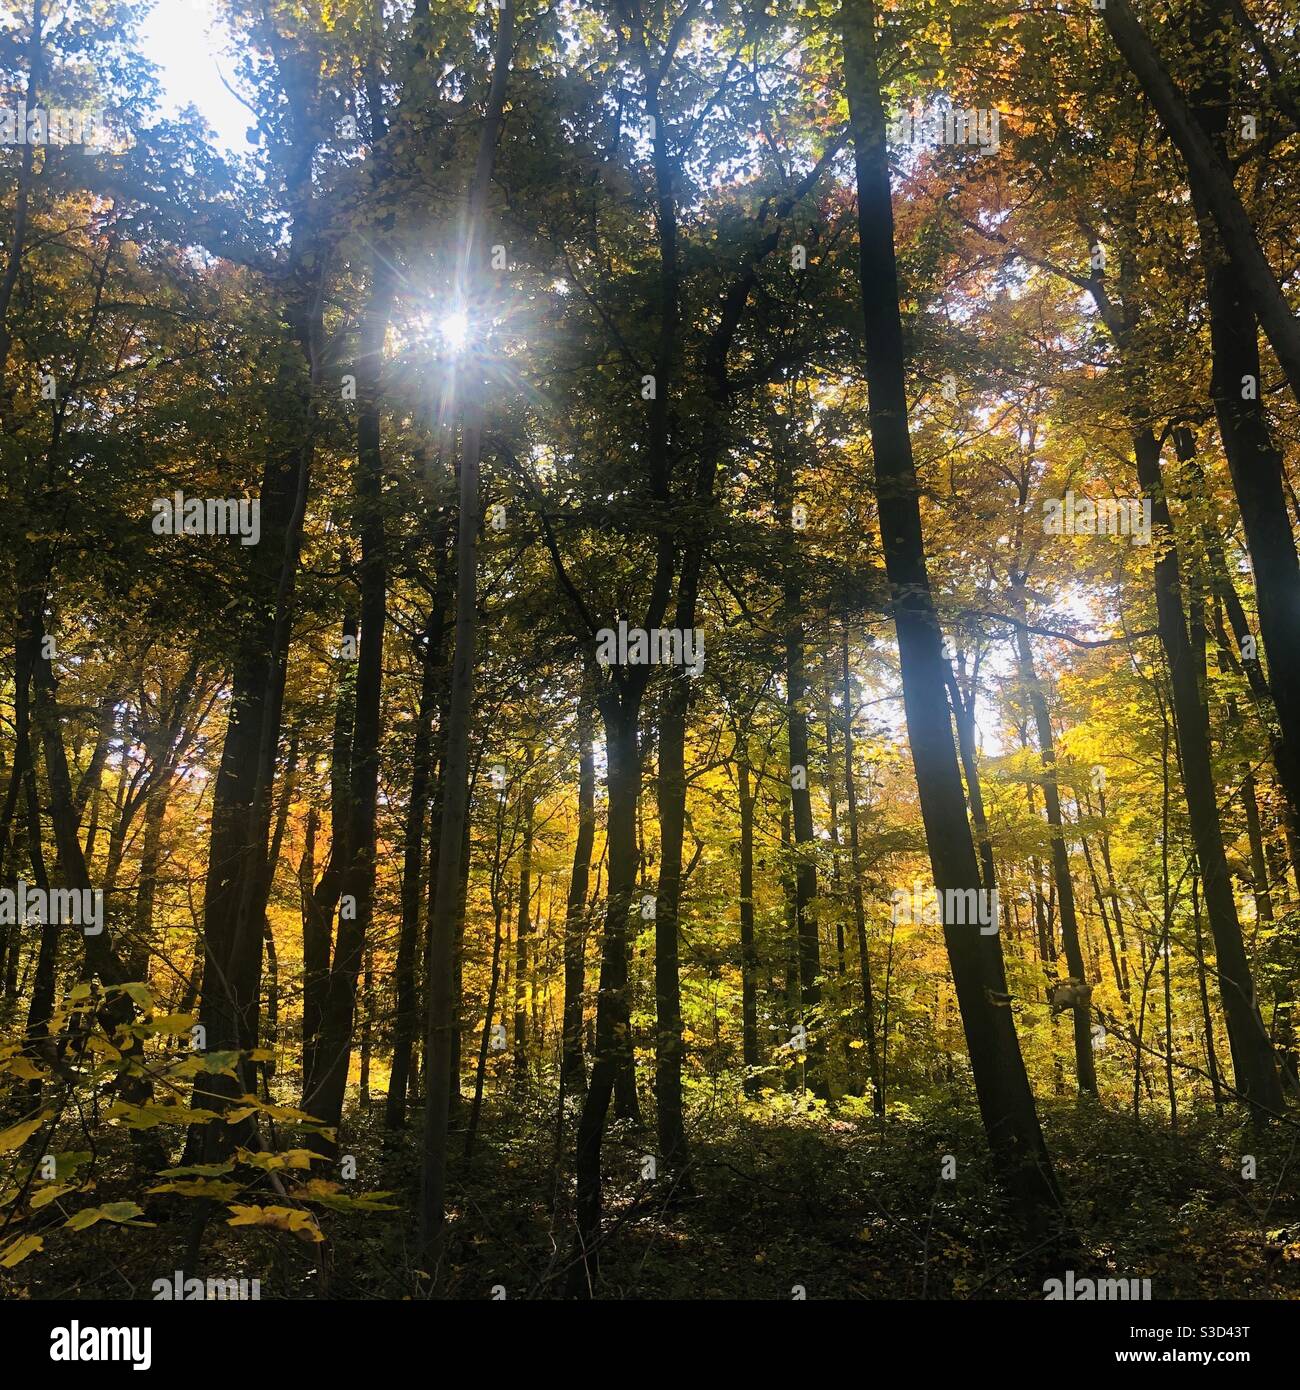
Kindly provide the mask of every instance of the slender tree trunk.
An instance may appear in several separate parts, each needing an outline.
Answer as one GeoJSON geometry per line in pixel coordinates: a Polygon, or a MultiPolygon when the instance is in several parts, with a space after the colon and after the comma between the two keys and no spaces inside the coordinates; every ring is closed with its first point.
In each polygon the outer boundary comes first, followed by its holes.
{"type": "MultiPolygon", "coordinates": [[[[59,942],[61,933],[60,924],[49,919],[54,915],[47,913],[40,927],[37,961],[32,983],[24,1038],[29,1049],[48,1036],[55,998],[59,942]]],[[[27,820],[27,843],[32,873],[37,889],[48,898],[50,880],[45,861],[40,830],[40,806],[35,772],[33,768],[24,779],[27,820]]]]}
{"type": "MultiPolygon", "coordinates": [[[[337,686],[330,761],[330,857],[319,881],[313,887],[309,878],[303,892],[303,1107],[306,1111],[318,1075],[317,1052],[320,1047],[331,960],[334,916],[341,896],[350,817],[351,765],[355,704],[355,683],[352,663],[344,661],[337,686]]],[[[357,640],[356,618],[346,612],[342,622],[342,650],[349,650],[357,640]]],[[[313,807],[310,841],[312,848],[310,873],[314,873],[314,836],[318,821],[313,807]]]]}
{"type": "MultiPolygon", "coordinates": [[[[58,857],[59,873],[68,887],[87,894],[93,890],[80,843],[70,775],[62,735],[54,675],[49,659],[43,654],[39,607],[32,616],[33,650],[33,727],[39,735],[44,755],[50,815],[58,857]]],[[[128,972],[117,950],[106,910],[101,932],[85,934],[84,969],[111,986],[129,981],[128,972]]],[[[109,1009],[120,1021],[129,1015],[129,1002],[120,1002],[109,1009]]],[[[29,824],[29,836],[39,835],[39,825],[29,824]]]]}
{"type": "Polygon", "coordinates": [[[1102,861],[1106,871],[1106,890],[1117,932],[1121,966],[1124,973],[1124,996],[1128,998],[1130,983],[1128,964],[1128,951],[1121,900],[1111,857],[1108,815],[1105,792],[1103,788],[1098,791],[1100,818],[1100,845],[1102,861]]]}
{"type": "MultiPolygon", "coordinates": [[[[1126,964],[1122,961],[1117,949],[1115,932],[1112,928],[1110,915],[1106,907],[1107,895],[1101,883],[1087,837],[1083,835],[1081,841],[1085,860],[1088,870],[1099,917],[1102,923],[1116,985],[1127,1010],[1129,1006],[1129,988],[1126,964]]],[[[1090,806],[1087,814],[1092,814],[1090,806]]]]}
{"type": "MultiPolygon", "coordinates": [[[[1261,635],[1268,658],[1268,678],[1280,734],[1274,750],[1278,774],[1290,804],[1293,825],[1300,816],[1300,564],[1285,497],[1283,458],[1275,444],[1263,400],[1256,313],[1248,285],[1237,259],[1225,253],[1207,193],[1194,182],[1193,193],[1205,269],[1212,355],[1211,387],[1214,409],[1242,519],[1256,590],[1261,635]]],[[[1217,56],[1214,10],[1203,0],[1195,9],[1194,28],[1201,38],[1207,55],[1201,79],[1193,93],[1196,126],[1220,161],[1226,154],[1225,138],[1230,109],[1227,74],[1217,56]]]]}
{"type": "Polygon", "coordinates": [[[465,1157],[467,1161],[471,1158],[478,1127],[484,1091],[487,1065],[501,974],[503,923],[507,909],[501,895],[503,873],[502,846],[504,827],[504,803],[499,798],[495,820],[495,843],[490,875],[490,894],[493,910],[494,925],[489,987],[477,1061],[474,1091],[465,1137],[465,1157]]]}
{"type": "Polygon", "coordinates": [[[359,1107],[367,1111],[371,1105],[370,1080],[373,1046],[373,1018],[374,1014],[373,973],[373,959],[372,948],[368,945],[364,948],[361,999],[360,1067],[358,1097],[359,1107]]]}
{"type": "MultiPolygon", "coordinates": [[[[33,822],[36,828],[36,854],[40,853],[39,826],[39,807],[33,812],[36,799],[31,721],[31,687],[35,650],[35,632],[29,607],[20,602],[15,631],[14,694],[14,754],[4,811],[4,836],[0,843],[0,862],[5,868],[21,863],[17,845],[25,839],[30,857],[33,822]],[[18,817],[20,823],[13,854],[9,854],[10,832],[21,797],[25,814],[18,817]]],[[[0,930],[0,964],[4,969],[4,994],[7,1001],[16,995],[17,966],[21,940],[21,924],[16,920],[0,930]]],[[[18,877],[16,869],[0,881],[9,887],[18,877]]],[[[49,1005],[45,1007],[44,1020],[49,1019],[53,1001],[52,992],[49,1005]]],[[[32,1021],[29,1008],[29,1034],[32,1021]]]]}
{"type": "Polygon", "coordinates": [[[794,1056],[794,1064],[785,1070],[785,1087],[788,1092],[800,1094],[805,1090],[806,1038],[795,1047],[796,1031],[803,1018],[798,927],[797,894],[794,867],[794,853],[791,835],[791,810],[788,799],[783,803],[780,830],[781,856],[781,885],[783,901],[785,934],[783,941],[785,968],[783,998],[787,1035],[782,1041],[780,1051],[791,1051],[794,1056]]]}
{"type": "Polygon", "coordinates": [[[1022,576],[1013,593],[1013,609],[1020,622],[1016,628],[1019,672],[1033,711],[1043,772],[1041,781],[1051,842],[1053,876],[1060,910],[1062,944],[1070,977],[1074,983],[1072,1012],[1077,1084],[1081,1094],[1097,1095],[1095,1062],[1091,1041],[1089,998],[1091,993],[1080,943],[1078,921],[1059,795],[1055,746],[1049,707],[1043,685],[1036,671],[1030,635],[1025,625],[1026,605],[1022,576]]]}
{"type": "MultiPolygon", "coordinates": [[[[444,1224],[452,1056],[458,1009],[455,991],[457,924],[463,911],[461,861],[468,811],[469,742],[477,628],[477,547],[479,516],[479,474],[484,384],[476,361],[462,374],[465,393],[460,456],[455,643],[445,744],[444,790],[435,892],[429,932],[427,1048],[428,1064],[420,1209],[420,1251],[433,1277],[444,1224]]],[[[514,0],[503,0],[497,27],[491,83],[480,133],[461,256],[460,287],[470,309],[477,306],[478,294],[486,279],[483,228],[514,45],[514,0]]]]}
{"type": "Polygon", "coordinates": [[[1191,886],[1192,910],[1195,934],[1198,989],[1204,1027],[1207,1066],[1216,1113],[1223,1115],[1223,1097],[1219,1074],[1214,1036],[1214,1026],[1209,1000],[1199,892],[1199,875],[1193,874],[1191,886]]]}
{"type": "MultiPolygon", "coordinates": [[[[234,664],[227,729],[213,794],[209,856],[204,898],[204,964],[200,1016],[210,1050],[248,1050],[255,1046],[259,1008],[271,791],[281,722],[296,579],[315,446],[317,395],[322,368],[321,283],[325,259],[316,249],[309,190],[312,148],[295,152],[296,181],[290,190],[294,211],[286,277],[287,336],[277,383],[277,398],[286,401],[284,434],[270,445],[260,492],[261,539],[251,566],[246,619],[239,624],[240,641],[234,664]]],[[[193,1088],[194,1107],[220,1110],[236,1096],[254,1091],[253,1063],[239,1062],[235,1077],[203,1074],[193,1088]]],[[[214,1161],[242,1137],[237,1127],[215,1122],[204,1126],[201,1142],[206,1161],[214,1161]]],[[[288,99],[304,117],[315,107],[314,78],[297,73],[288,99]]]]}
{"type": "MultiPolygon", "coordinates": [[[[79,824],[91,799],[98,796],[109,748],[117,730],[119,696],[111,692],[100,700],[96,729],[96,738],[92,754],[85,771],[78,780],[74,797],[74,804],[79,824]]],[[[88,838],[85,856],[89,862],[93,853],[93,841],[88,838]]]]}
{"type": "Polygon", "coordinates": [[[1300,326],[1260,246],[1253,227],[1234,186],[1231,171],[1198,120],[1195,112],[1173,81],[1159,53],[1126,0],[1108,0],[1100,13],[1118,48],[1184,159],[1193,196],[1211,217],[1252,308],[1261,323],[1297,399],[1300,399],[1300,326]]]}
{"type": "MultiPolygon", "coordinates": [[[[461,1091],[462,1032],[459,1005],[464,996],[463,979],[465,917],[468,889],[471,849],[470,821],[467,815],[459,862],[460,885],[458,891],[453,953],[453,995],[457,1005],[451,1037],[448,1084],[450,1121],[453,1125],[460,1120],[464,1097],[461,1091]]],[[[469,796],[472,803],[474,788],[474,777],[471,773],[469,796]]]]}
{"type": "MultiPolygon", "coordinates": [[[[945,658],[945,679],[948,684],[957,734],[957,741],[979,856],[983,885],[988,897],[991,912],[997,885],[997,873],[983,800],[976,751],[975,694],[973,686],[968,695],[964,694],[956,674],[945,658]]],[[[988,967],[996,983],[997,992],[1005,995],[1007,991],[1004,960],[999,937],[995,934],[982,937],[988,967]]]]}
{"type": "MultiPolygon", "coordinates": [[[[0,424],[7,426],[9,422],[9,399],[8,365],[13,336],[9,315],[14,291],[18,281],[28,234],[30,197],[33,175],[35,148],[34,143],[22,140],[12,232],[9,237],[3,277],[0,281],[0,424]]],[[[45,0],[33,0],[31,25],[26,48],[27,82],[25,92],[25,108],[29,113],[39,106],[39,85],[44,73],[43,47],[45,11],[45,0]]]]}
{"type": "MultiPolygon", "coordinates": [[[[683,1037],[679,963],[682,863],[686,795],[685,740],[691,680],[685,667],[669,671],[660,707],[657,793],[659,826],[660,863],[655,916],[655,974],[656,1008],[655,1090],[658,1139],[661,1157],[667,1170],[678,1179],[679,1189],[689,1162],[682,1093],[683,1037]]],[[[695,584],[693,573],[683,573],[676,610],[677,629],[684,635],[695,624],[695,584]]],[[[688,570],[699,561],[694,551],[686,560],[688,570]]]]}
{"type": "MultiPolygon", "coordinates": [[[[358,980],[371,924],[374,902],[384,643],[387,600],[387,558],[382,496],[381,373],[384,343],[394,296],[394,274],[389,256],[379,254],[374,257],[373,280],[355,370],[357,378],[357,464],[355,472],[355,500],[360,540],[360,637],[357,666],[345,857],[335,949],[322,1005],[321,1040],[312,1074],[305,1078],[303,1109],[336,1130],[341,1120],[349,1070],[358,980]]],[[[320,1145],[331,1153],[337,1144],[320,1145]]]]}
{"type": "Polygon", "coordinates": [[[805,702],[807,697],[801,593],[793,547],[793,527],[788,523],[784,581],[783,616],[785,627],[786,704],[793,839],[795,928],[798,950],[802,1022],[808,1041],[805,1083],[817,1097],[829,1097],[826,1076],[826,1052],[821,1004],[821,968],[819,927],[814,902],[817,892],[816,866],[812,857],[815,845],[810,782],[809,743],[805,702]]]}
{"type": "Polygon", "coordinates": [[[1189,818],[1216,955],[1237,1088],[1257,1119],[1282,1112],[1282,1094],[1272,1050],[1258,1007],[1239,922],[1222,838],[1209,746],[1209,733],[1183,610],[1179,556],[1163,488],[1158,443],[1148,427],[1133,437],[1140,485],[1152,499],[1153,539],[1156,546],[1155,575],[1159,636],[1169,664],[1175,723],[1189,818]]]}
{"type": "Polygon", "coordinates": [[[564,944],[564,985],[562,1067],[566,1090],[575,1094],[583,1094],[587,1088],[582,1036],[585,983],[585,944],[586,908],[596,824],[595,805],[595,767],[592,730],[594,708],[588,679],[584,673],[584,689],[578,700],[577,727],[579,760],[578,825],[566,909],[564,944]]]}
{"type": "Polygon", "coordinates": [[[867,1050],[869,1071],[873,1090],[873,1110],[878,1115],[884,1115],[884,1091],[877,1036],[871,967],[863,897],[858,799],[854,763],[854,705],[852,681],[850,672],[848,631],[845,625],[841,635],[841,659],[842,663],[845,773],[853,904],[862,1000],[862,1033],[867,1050]]]}
{"type": "Polygon", "coordinates": [[[417,1029],[416,957],[418,953],[425,824],[429,808],[433,742],[432,729],[445,627],[444,597],[440,584],[436,589],[421,641],[421,684],[412,752],[412,774],[405,825],[401,897],[401,922],[395,972],[396,1005],[392,1062],[385,1112],[385,1126],[391,1130],[405,1126],[411,1063],[417,1029]]]}
{"type": "MultiPolygon", "coordinates": [[[[919,505],[918,482],[910,444],[885,121],[876,63],[875,11],[871,0],[846,0],[842,7],[846,85],[855,150],[864,346],[880,528],[900,653],[906,720],[936,891],[979,892],[979,866],[968,820],[947,702],[941,639],[927,575],[919,505]]],[[[1059,1212],[1060,1198],[1041,1131],[1010,1008],[993,1000],[994,981],[977,929],[945,921],[944,933],[983,1120],[1000,1177],[1031,1224],[1041,1230],[1048,1212],[1059,1212]]]]}
{"type": "Polygon", "coordinates": [[[742,1058],[745,1069],[744,1092],[751,1098],[757,1097],[761,1089],[761,1079],[757,1073],[761,1063],[758,1034],[757,986],[760,964],[755,940],[753,835],[754,825],[754,799],[751,792],[750,767],[747,754],[741,750],[737,760],[739,799],[739,911],[742,989],[742,1058]]]}
{"type": "Polygon", "coordinates": [[[570,1269],[568,1296],[592,1296],[598,1274],[601,1206],[601,1152],[605,1126],[621,1058],[631,1052],[627,941],[631,926],[639,856],[636,835],[636,812],[641,776],[637,703],[609,689],[601,694],[599,704],[605,727],[608,776],[607,842],[609,859],[607,897],[590,1080],[578,1127],[576,1157],[577,1258],[570,1269]]]}
{"type": "MultiPolygon", "coordinates": [[[[288,752],[283,783],[268,860],[268,879],[273,886],[281,854],[295,788],[300,736],[299,729],[295,727],[288,752]]],[[[267,979],[265,1025],[263,1035],[273,1054],[279,1043],[280,991],[279,957],[269,910],[263,919],[267,979]]],[[[264,1094],[269,1101],[271,1080],[275,1074],[276,1064],[274,1055],[260,1065],[264,1094]]]]}
{"type": "Polygon", "coordinates": [[[527,1017],[529,972],[529,944],[532,934],[532,860],[535,806],[534,796],[526,778],[521,790],[522,810],[522,839],[520,857],[518,914],[515,946],[516,952],[513,1033],[514,1072],[516,1085],[521,1088],[527,1083],[529,1066],[527,1017]]]}

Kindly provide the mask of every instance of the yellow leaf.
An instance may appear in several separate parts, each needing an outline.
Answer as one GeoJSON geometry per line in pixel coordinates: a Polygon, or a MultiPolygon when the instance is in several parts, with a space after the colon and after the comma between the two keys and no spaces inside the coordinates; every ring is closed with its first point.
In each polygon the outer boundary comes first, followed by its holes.
{"type": "Polygon", "coordinates": [[[43,1080],[49,1075],[47,1071],[37,1067],[27,1058],[19,1056],[12,1059],[7,1063],[5,1069],[13,1075],[26,1080],[43,1080]]]}
{"type": "Polygon", "coordinates": [[[24,1259],[30,1254],[43,1248],[43,1239],[38,1236],[23,1236],[12,1242],[0,1253],[0,1267],[7,1268],[12,1268],[24,1259]]]}
{"type": "Polygon", "coordinates": [[[30,1205],[33,1210],[37,1210],[46,1205],[65,1193],[74,1190],[74,1184],[59,1184],[55,1183],[39,1189],[31,1196],[30,1205]]]}
{"type": "Polygon", "coordinates": [[[49,1116],[49,1111],[42,1110],[34,1119],[20,1123],[0,1132],[0,1153],[5,1153],[18,1148],[39,1128],[49,1116]]]}
{"type": "Polygon", "coordinates": [[[241,1183],[199,1178],[195,1179],[172,1181],[149,1188],[149,1193],[173,1193],[187,1197],[204,1198],[215,1200],[228,1200],[232,1197],[240,1194],[242,1187],[241,1183]]]}
{"type": "Polygon", "coordinates": [[[227,1112],[226,1116],[228,1123],[238,1124],[256,1114],[265,1114],[278,1121],[314,1124],[318,1122],[313,1117],[302,1111],[291,1107],[265,1103],[254,1096],[248,1095],[241,1098],[244,1104],[227,1112]]]}
{"type": "Polygon", "coordinates": [[[235,1214],[226,1224],[233,1226],[267,1226],[299,1233],[316,1242],[324,1241],[324,1236],[309,1212],[282,1206],[252,1206],[232,1205],[228,1208],[235,1214]]]}
{"type": "Polygon", "coordinates": [[[200,1109],[192,1109],[181,1104],[163,1105],[135,1105],[118,1101],[104,1112],[108,1118],[122,1120],[126,1127],[132,1129],[149,1129],[163,1123],[172,1123],[186,1125],[222,1118],[214,1112],[200,1109]]]}
{"type": "Polygon", "coordinates": [[[287,1168],[309,1170],[313,1159],[316,1155],[305,1149],[295,1149],[279,1153],[262,1152],[240,1149],[238,1153],[241,1161],[267,1171],[276,1171],[287,1168]]]}

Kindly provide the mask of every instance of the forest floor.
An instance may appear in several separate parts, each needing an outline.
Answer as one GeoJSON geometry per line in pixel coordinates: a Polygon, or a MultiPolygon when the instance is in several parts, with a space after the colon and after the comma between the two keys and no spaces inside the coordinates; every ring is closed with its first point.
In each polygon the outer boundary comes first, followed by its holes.
{"type": "MultiPolygon", "coordinates": [[[[912,1101],[928,1118],[894,1108],[883,1126],[861,1101],[795,1107],[788,1096],[695,1116],[691,1193],[664,1195],[667,1184],[643,1178],[651,1135],[625,1121],[614,1124],[605,1144],[605,1227],[601,1297],[642,1299],[813,1298],[957,1299],[1042,1298],[1042,1284],[989,1188],[979,1115],[936,1092],[912,1101]]],[[[1180,1116],[1179,1128],[1074,1101],[1041,1101],[1045,1134],[1084,1250],[1079,1275],[1151,1279],[1154,1298],[1300,1299],[1300,1129],[1288,1124],[1263,1135],[1212,1113],[1180,1116]],[[1256,1178],[1242,1178],[1245,1155],[1254,1156],[1256,1178]]],[[[62,1231],[20,1269],[12,1296],[150,1298],[150,1281],[173,1271],[261,1279],[261,1297],[405,1298],[416,1292],[412,1247],[418,1182],[418,1116],[400,1137],[385,1133],[381,1106],[351,1115],[348,1150],[356,1156],[358,1177],[348,1190],[389,1190],[393,1211],[322,1213],[328,1247],[274,1232],[230,1229],[218,1217],[207,1228],[198,1270],[187,1268],[185,1252],[193,1204],[146,1197],[124,1162],[120,1182],[100,1181],[97,1201],[137,1197],[154,1228],[99,1225],[64,1240],[62,1231]]],[[[452,1177],[454,1216],[443,1291],[450,1298],[547,1298],[561,1295],[571,1247],[571,1125],[556,1160],[555,1115],[539,1106],[486,1107],[472,1165],[458,1159],[452,1177]]]]}

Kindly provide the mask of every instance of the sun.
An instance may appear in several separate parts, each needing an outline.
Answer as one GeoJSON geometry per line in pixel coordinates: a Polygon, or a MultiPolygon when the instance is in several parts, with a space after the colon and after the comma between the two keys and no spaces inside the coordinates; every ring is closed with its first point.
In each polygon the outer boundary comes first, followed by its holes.
{"type": "Polygon", "coordinates": [[[469,335],[469,319],[465,310],[455,310],[445,316],[439,321],[438,330],[443,341],[451,352],[458,353],[465,348],[469,335]]]}

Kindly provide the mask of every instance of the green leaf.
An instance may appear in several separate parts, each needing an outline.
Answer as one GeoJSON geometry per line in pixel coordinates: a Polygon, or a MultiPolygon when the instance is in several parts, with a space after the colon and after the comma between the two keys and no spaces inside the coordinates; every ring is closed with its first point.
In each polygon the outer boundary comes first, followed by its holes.
{"type": "Polygon", "coordinates": [[[227,1201],[239,1195],[244,1187],[238,1182],[225,1182],[199,1178],[200,1179],[172,1181],[149,1188],[149,1193],[172,1193],[188,1197],[227,1201]]]}
{"type": "Polygon", "coordinates": [[[156,1223],[136,1221],[132,1219],[143,1214],[143,1209],[133,1202],[127,1201],[120,1201],[93,1208],[87,1208],[77,1213],[65,1223],[66,1228],[79,1231],[105,1220],[115,1223],[140,1227],[152,1227],[156,1223]]]}
{"type": "Polygon", "coordinates": [[[233,1171],[235,1161],[229,1160],[220,1164],[197,1164],[165,1169],[160,1171],[159,1176],[168,1178],[193,1176],[198,1177],[217,1177],[233,1171]]]}

